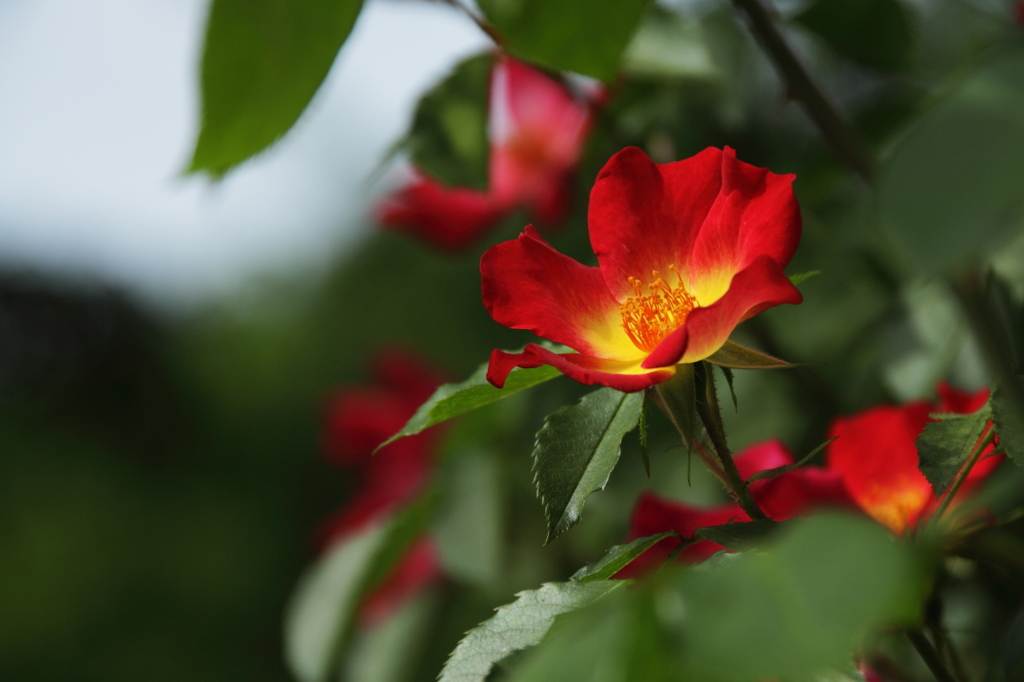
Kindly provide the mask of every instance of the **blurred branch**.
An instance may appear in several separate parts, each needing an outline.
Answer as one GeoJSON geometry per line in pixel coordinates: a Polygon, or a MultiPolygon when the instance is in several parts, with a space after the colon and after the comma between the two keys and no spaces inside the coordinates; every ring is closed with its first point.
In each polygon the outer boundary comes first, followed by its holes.
{"type": "Polygon", "coordinates": [[[946,668],[942,661],[940,656],[926,636],[920,629],[912,629],[907,631],[907,635],[912,644],[919,654],[934,676],[937,682],[958,682],[946,668]]]}
{"type": "Polygon", "coordinates": [[[444,4],[448,4],[460,11],[468,17],[498,46],[504,49],[506,45],[506,41],[499,31],[491,25],[482,17],[459,0],[441,0],[444,4]]]}
{"type": "Polygon", "coordinates": [[[775,24],[770,11],[760,0],[732,0],[748,16],[752,30],[784,79],[789,97],[800,102],[807,113],[817,126],[825,139],[842,159],[868,183],[872,182],[874,174],[874,161],[855,128],[844,118],[814,82],[775,24]]]}

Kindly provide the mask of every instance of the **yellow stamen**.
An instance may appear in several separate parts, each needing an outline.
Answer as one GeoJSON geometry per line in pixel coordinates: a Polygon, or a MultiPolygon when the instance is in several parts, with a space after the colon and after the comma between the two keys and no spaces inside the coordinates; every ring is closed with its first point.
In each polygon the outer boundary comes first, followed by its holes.
{"type": "Polygon", "coordinates": [[[672,332],[682,326],[691,310],[697,306],[697,300],[686,290],[674,264],[668,267],[676,276],[677,282],[674,287],[665,282],[658,271],[652,271],[652,283],[648,286],[649,294],[643,294],[644,282],[631,276],[627,280],[635,292],[635,296],[628,297],[620,306],[623,329],[637,347],[647,352],[651,352],[672,332]]]}

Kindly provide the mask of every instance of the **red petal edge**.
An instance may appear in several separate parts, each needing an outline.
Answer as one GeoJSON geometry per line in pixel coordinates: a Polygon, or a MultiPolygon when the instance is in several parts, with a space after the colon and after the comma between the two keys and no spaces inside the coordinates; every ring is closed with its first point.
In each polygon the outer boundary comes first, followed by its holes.
{"type": "Polygon", "coordinates": [[[535,344],[528,344],[522,353],[513,354],[498,350],[492,352],[486,379],[497,388],[503,388],[509,374],[515,367],[534,368],[543,365],[551,365],[573,380],[586,385],[602,385],[624,392],[635,392],[643,390],[668,379],[676,373],[674,368],[661,369],[643,374],[617,374],[614,370],[628,364],[611,360],[606,360],[576,353],[558,354],[535,344]]]}

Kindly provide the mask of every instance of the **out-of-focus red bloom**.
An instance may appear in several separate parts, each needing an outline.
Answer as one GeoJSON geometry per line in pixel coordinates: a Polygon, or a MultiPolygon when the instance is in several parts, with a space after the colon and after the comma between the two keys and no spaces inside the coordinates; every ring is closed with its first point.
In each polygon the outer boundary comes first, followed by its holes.
{"type": "MultiPolygon", "coordinates": [[[[365,528],[383,515],[393,512],[414,499],[422,490],[431,472],[436,445],[441,432],[436,428],[396,441],[374,454],[377,446],[402,428],[415,411],[446,378],[410,354],[394,350],[379,354],[373,365],[374,385],[340,389],[329,401],[322,443],[325,456],[335,464],[356,469],[360,481],[355,495],[325,526],[321,535],[321,546],[325,548],[365,528]]],[[[359,611],[362,624],[378,622],[392,612],[404,599],[441,578],[440,566],[431,539],[425,536],[418,539],[390,573],[365,599],[359,611]]]]}
{"type": "Polygon", "coordinates": [[[774,305],[801,302],[802,297],[783,272],[798,244],[801,228],[800,210],[791,187],[794,175],[781,175],[738,161],[732,148],[721,149],[709,148],[687,160],[660,165],[652,163],[639,148],[627,148],[614,155],[600,172],[590,198],[588,229],[599,267],[587,267],[551,248],[530,225],[518,239],[496,245],[486,252],[481,260],[483,302],[494,320],[510,328],[525,329],[574,349],[575,353],[557,354],[532,343],[519,355],[493,351],[487,379],[500,388],[513,367],[553,366],[583,384],[600,384],[624,391],[639,391],[672,377],[677,364],[703,361],[723,346],[736,324],[774,305]]]}
{"type": "Polygon", "coordinates": [[[1018,24],[1024,27],[1024,0],[1016,2],[1015,9],[1015,17],[1018,24]]]}
{"type": "MultiPolygon", "coordinates": [[[[643,493],[634,509],[630,525],[630,540],[673,530],[680,534],[684,540],[669,538],[661,541],[617,574],[616,578],[629,578],[644,574],[660,565],[684,542],[692,541],[698,528],[751,520],[738,504],[733,503],[711,508],[703,508],[664,499],[650,493],[643,493]]],[[[809,509],[827,507],[853,508],[854,503],[844,489],[839,475],[821,468],[806,466],[769,479],[753,482],[750,487],[751,494],[769,517],[779,521],[790,519],[809,509]]],[[[793,464],[795,459],[779,441],[771,440],[749,447],[735,458],[737,468],[745,479],[760,471],[793,464]]],[[[679,562],[699,563],[724,547],[704,539],[689,545],[679,553],[679,562]]]]}
{"type": "Polygon", "coordinates": [[[492,139],[489,167],[490,187],[485,191],[446,186],[422,174],[410,184],[384,200],[376,213],[381,225],[411,232],[430,244],[452,251],[467,247],[499,220],[517,207],[528,207],[539,224],[554,225],[563,219],[569,204],[570,181],[591,125],[592,104],[577,97],[562,83],[521,62],[505,57],[497,61],[492,73],[490,126],[492,139]]]}
{"type": "MultiPolygon", "coordinates": [[[[939,398],[938,402],[914,401],[902,406],[881,406],[870,408],[854,415],[835,419],[830,428],[830,437],[839,437],[826,448],[828,468],[840,475],[847,491],[864,511],[897,534],[913,528],[934,511],[938,503],[932,487],[918,468],[919,461],[915,441],[928,422],[930,413],[971,413],[980,408],[988,398],[987,388],[973,393],[958,390],[942,382],[938,388],[939,398]]],[[[989,446],[960,489],[952,504],[962,502],[998,465],[1002,458],[985,456],[995,448],[989,446]]]]}

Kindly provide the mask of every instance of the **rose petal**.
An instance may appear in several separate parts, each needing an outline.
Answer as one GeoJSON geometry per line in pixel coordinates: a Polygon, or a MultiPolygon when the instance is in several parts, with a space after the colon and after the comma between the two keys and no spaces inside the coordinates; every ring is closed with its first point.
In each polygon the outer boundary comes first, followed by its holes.
{"type": "Polygon", "coordinates": [[[621,301],[634,294],[627,278],[634,277],[650,283],[651,271],[667,272],[668,264],[674,264],[685,281],[692,249],[698,233],[721,188],[721,150],[709,148],[690,158],[670,164],[656,165],[639,148],[629,147],[615,154],[602,169],[591,192],[588,218],[591,242],[609,290],[621,301]]]}
{"type": "Polygon", "coordinates": [[[917,401],[901,407],[881,406],[872,408],[850,417],[841,417],[833,420],[828,437],[839,437],[827,447],[828,468],[840,473],[847,491],[862,509],[898,534],[915,525],[934,496],[931,486],[918,469],[918,456],[914,441],[927,422],[931,407],[927,402],[917,401]]]}
{"type": "Polygon", "coordinates": [[[490,383],[499,388],[503,387],[509,373],[516,367],[530,368],[545,365],[551,365],[574,380],[587,385],[599,384],[625,392],[634,392],[646,389],[671,377],[675,371],[675,367],[646,372],[638,362],[626,362],[603,359],[577,353],[558,354],[534,344],[528,344],[522,353],[512,354],[497,350],[492,352],[487,378],[490,383]]]}
{"type": "Polygon", "coordinates": [[[723,345],[738,323],[770,307],[784,303],[798,304],[803,300],[801,294],[785,275],[777,262],[768,256],[761,256],[733,277],[726,294],[709,307],[697,308],[690,312],[683,326],[665,338],[643,362],[643,367],[650,368],[700,361],[710,356],[723,345]]]}
{"type": "Polygon", "coordinates": [[[687,288],[705,308],[724,295],[734,274],[746,268],[757,258],[767,255],[782,267],[789,263],[798,244],[801,231],[801,218],[798,204],[792,189],[793,175],[776,175],[768,170],[738,161],[733,149],[726,147],[721,156],[721,190],[704,221],[694,242],[689,264],[687,288]]]}
{"type": "Polygon", "coordinates": [[[588,355],[624,360],[641,358],[643,354],[629,339],[622,327],[619,305],[610,294],[598,269],[585,266],[551,248],[531,226],[517,240],[501,243],[488,250],[481,260],[483,303],[495,321],[513,329],[527,329],[540,336],[565,345],[588,355]]]}
{"type": "Polygon", "coordinates": [[[411,184],[388,197],[381,203],[376,212],[376,219],[384,227],[405,231],[436,247],[454,252],[464,249],[476,241],[481,234],[491,228],[511,207],[495,198],[492,194],[459,187],[448,188],[431,179],[420,178],[411,184]]]}

